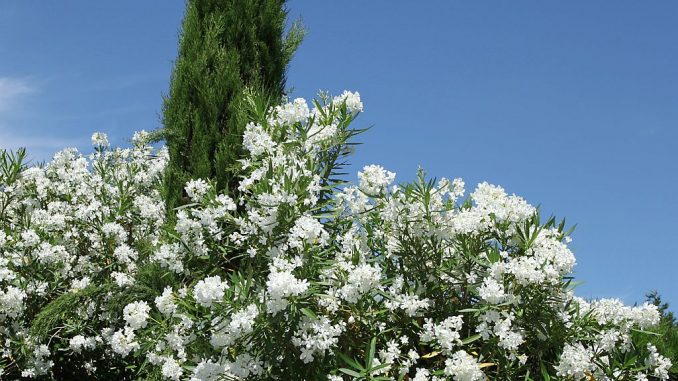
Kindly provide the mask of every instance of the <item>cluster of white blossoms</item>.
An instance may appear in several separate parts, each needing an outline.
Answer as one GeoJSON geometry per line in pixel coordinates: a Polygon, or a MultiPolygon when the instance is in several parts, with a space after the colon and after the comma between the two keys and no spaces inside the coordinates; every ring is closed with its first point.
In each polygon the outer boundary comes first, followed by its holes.
{"type": "Polygon", "coordinates": [[[592,361],[593,361],[594,355],[593,351],[589,348],[584,347],[580,342],[575,345],[566,344],[561,355],[560,362],[556,365],[557,375],[564,377],[578,380],[585,379],[595,370],[595,366],[592,361]]]}
{"type": "Polygon", "coordinates": [[[288,307],[289,303],[288,299],[292,297],[301,295],[308,290],[309,284],[307,280],[297,278],[290,269],[284,270],[280,270],[272,267],[266,282],[267,302],[267,312],[274,315],[288,307]]]}
{"type": "Polygon", "coordinates": [[[208,277],[198,282],[194,287],[193,294],[196,302],[200,305],[204,307],[210,308],[214,302],[223,300],[225,291],[228,287],[227,283],[222,281],[219,276],[214,276],[212,277],[208,277]]]}
{"type": "Polygon", "coordinates": [[[91,337],[85,337],[81,335],[76,335],[69,340],[69,348],[75,353],[79,353],[83,350],[90,350],[95,348],[97,344],[97,338],[91,337]]]}
{"type": "MultiPolygon", "coordinates": [[[[97,284],[108,284],[107,293],[101,293],[101,303],[134,284],[139,265],[147,257],[140,255],[141,248],[152,247],[159,241],[164,223],[165,211],[160,185],[168,157],[165,149],[156,150],[148,144],[148,134],[142,132],[135,134],[132,148],[110,150],[107,135],[96,132],[91,139],[96,151],[87,157],[70,148],[57,153],[51,161],[43,165],[24,167],[15,156],[2,152],[4,158],[0,183],[0,376],[5,373],[10,380],[17,374],[37,378],[49,376],[54,361],[50,357],[62,350],[49,345],[37,331],[36,322],[51,319],[68,312],[81,320],[95,319],[100,322],[117,320],[122,314],[122,305],[115,316],[100,310],[90,301],[73,301],[66,304],[56,303],[76,294],[89,292],[97,284]],[[41,311],[50,302],[56,302],[54,309],[41,311]]],[[[59,329],[59,334],[64,340],[63,347],[75,353],[88,353],[97,348],[108,346],[114,330],[103,330],[74,320],[59,329]]],[[[79,365],[91,371],[96,368],[90,361],[79,365]]],[[[44,338],[49,339],[56,332],[51,332],[44,338]]]]}
{"type": "Polygon", "coordinates": [[[229,346],[236,342],[239,338],[252,332],[255,323],[255,319],[259,316],[258,306],[254,304],[251,304],[240,311],[233,314],[230,318],[230,320],[225,320],[223,324],[214,326],[212,337],[210,342],[214,348],[221,348],[229,346]]]}
{"type": "Polygon", "coordinates": [[[136,301],[125,306],[123,313],[123,318],[128,326],[134,330],[146,327],[150,309],[149,305],[144,301],[136,301]]]}
{"type": "Polygon", "coordinates": [[[197,202],[201,200],[207,193],[210,189],[209,184],[205,180],[201,179],[197,179],[195,180],[191,180],[186,183],[185,190],[187,194],[192,201],[197,202]]]}
{"type": "Polygon", "coordinates": [[[445,361],[445,365],[444,374],[451,376],[454,381],[480,381],[487,378],[481,369],[479,364],[476,359],[466,352],[461,350],[454,353],[450,358],[445,361]]]}
{"type": "Polygon", "coordinates": [[[337,345],[338,341],[338,337],[343,331],[346,325],[342,322],[333,325],[331,321],[328,317],[323,317],[316,319],[305,317],[300,323],[294,337],[292,339],[292,343],[301,350],[300,359],[305,363],[310,363],[314,361],[314,356],[324,356],[328,350],[337,345]]]}
{"type": "Polygon", "coordinates": [[[140,344],[136,340],[136,336],[134,331],[130,326],[125,328],[117,331],[112,334],[108,341],[113,352],[124,357],[128,356],[131,352],[140,348],[140,344]]]}
{"type": "Polygon", "coordinates": [[[436,381],[533,380],[547,373],[552,380],[668,380],[671,363],[652,346],[636,345],[633,334],[659,323],[659,311],[652,305],[629,307],[616,300],[583,301],[568,286],[575,261],[567,232],[553,220],[540,221],[537,208],[500,187],[482,182],[467,198],[462,179],[431,181],[421,172],[414,183],[397,184],[395,174],[377,165],[365,166],[358,174],[358,185],[346,184],[340,177],[344,156],[352,150],[350,140],[357,132],[349,127],[364,107],[358,93],[346,92],[334,98],[324,96],[310,107],[303,98],[275,107],[244,128],[241,182],[226,195],[207,179],[193,179],[185,185],[191,203],[175,211],[167,222],[161,190],[167,153],[148,146],[148,133],[135,134],[132,149],[111,149],[105,134],[92,136],[95,152],[86,158],[69,148],[43,167],[17,168],[15,176],[0,175],[0,376],[57,379],[65,374],[92,377],[97,372],[107,372],[112,379],[223,380],[340,380],[363,379],[436,381]]]}
{"type": "Polygon", "coordinates": [[[377,195],[385,191],[388,186],[395,180],[395,173],[386,170],[382,167],[377,165],[367,165],[359,174],[360,184],[359,189],[368,195],[377,195]]]}
{"type": "Polygon", "coordinates": [[[91,140],[93,146],[98,147],[108,147],[109,143],[108,138],[106,134],[99,132],[97,132],[92,135],[91,140]]]}
{"type": "Polygon", "coordinates": [[[427,319],[420,336],[422,342],[429,343],[435,341],[445,353],[450,354],[455,347],[462,344],[460,331],[463,325],[463,316],[459,315],[449,317],[440,323],[438,324],[434,324],[431,319],[427,319]]]}

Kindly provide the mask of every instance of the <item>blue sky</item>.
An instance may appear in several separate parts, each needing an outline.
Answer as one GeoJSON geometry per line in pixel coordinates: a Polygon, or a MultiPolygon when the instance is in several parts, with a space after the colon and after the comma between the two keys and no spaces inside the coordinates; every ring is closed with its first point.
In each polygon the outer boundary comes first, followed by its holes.
{"type": "MultiPolygon", "coordinates": [[[[656,288],[675,309],[678,304],[678,256],[672,242],[678,235],[678,149],[678,1],[546,2],[536,0],[516,2],[434,1],[430,2],[358,1],[330,2],[290,1],[291,18],[302,17],[309,34],[291,64],[287,80],[293,96],[311,97],[320,89],[337,93],[344,89],[360,91],[366,108],[356,126],[373,128],[358,138],[364,143],[353,158],[353,173],[366,164],[378,163],[397,173],[400,180],[410,180],[420,165],[432,176],[463,177],[471,190],[480,180],[495,183],[558,216],[578,225],[572,246],[579,261],[575,275],[586,282],[577,289],[583,297],[618,297],[629,303],[642,300],[645,292],[656,288]]],[[[158,128],[163,93],[167,89],[184,4],[181,0],[94,2],[90,1],[48,2],[33,0],[7,0],[0,3],[0,147],[28,146],[34,161],[47,159],[56,149],[71,145],[88,151],[90,133],[104,130],[116,144],[125,144],[134,130],[158,128]]]]}

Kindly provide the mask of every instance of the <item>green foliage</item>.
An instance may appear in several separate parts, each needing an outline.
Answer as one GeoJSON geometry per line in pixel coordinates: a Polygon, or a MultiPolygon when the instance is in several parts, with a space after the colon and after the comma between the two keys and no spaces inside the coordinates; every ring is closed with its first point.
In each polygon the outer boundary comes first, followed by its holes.
{"type": "Polygon", "coordinates": [[[174,274],[163,271],[157,263],[148,263],[141,267],[135,279],[135,283],[124,291],[116,293],[107,301],[108,305],[107,308],[113,311],[122,311],[126,305],[132,302],[141,300],[153,303],[154,298],[161,294],[163,290],[166,286],[175,286],[178,282],[174,274]]]}
{"type": "MultiPolygon", "coordinates": [[[[2,149],[0,149],[0,191],[4,190],[4,188],[13,184],[18,178],[21,172],[25,167],[24,163],[25,161],[26,152],[23,147],[15,152],[2,149]]],[[[5,210],[12,201],[8,196],[0,197],[0,223],[4,222],[5,210]]],[[[0,224],[0,229],[4,228],[4,226],[0,224]]]]}
{"type": "Polygon", "coordinates": [[[649,330],[658,335],[650,335],[639,333],[634,333],[634,341],[639,346],[645,346],[649,343],[657,347],[658,351],[671,360],[673,365],[670,370],[671,372],[671,380],[678,380],[678,323],[673,312],[669,310],[669,304],[662,301],[661,297],[657,291],[652,291],[646,294],[646,301],[657,306],[661,315],[661,319],[659,325],[649,330]]]}
{"type": "Polygon", "coordinates": [[[164,134],[170,154],[170,163],[166,176],[167,210],[171,217],[175,207],[185,204],[183,188],[188,179],[215,179],[218,190],[232,190],[237,186],[240,165],[237,161],[242,158],[242,135],[246,121],[240,107],[245,92],[250,88],[262,93],[271,101],[278,102],[283,95],[286,67],[303,37],[303,29],[296,23],[284,38],[287,12],[284,8],[284,0],[189,0],[183,23],[178,56],[172,76],[169,95],[165,99],[163,112],[164,134]]]}
{"type": "Polygon", "coordinates": [[[31,331],[31,336],[35,337],[38,341],[44,341],[61,329],[77,323],[78,319],[77,312],[84,302],[89,301],[100,301],[112,288],[110,284],[105,285],[91,286],[76,292],[68,292],[61,295],[49,303],[37,313],[32,322],[31,331]]]}
{"type": "MultiPolygon", "coordinates": [[[[96,335],[107,326],[97,319],[83,319],[83,309],[89,308],[96,314],[105,310],[120,313],[126,305],[134,301],[143,300],[152,303],[155,297],[161,294],[164,288],[177,283],[175,276],[160,269],[159,264],[147,263],[139,269],[135,283],[121,292],[120,288],[112,283],[103,283],[89,286],[76,292],[66,292],[44,306],[34,318],[30,329],[31,337],[38,342],[53,342],[56,347],[65,349],[68,345],[66,338],[78,334],[96,335]]],[[[89,361],[97,366],[97,379],[106,380],[119,380],[136,379],[130,369],[138,368],[141,364],[131,368],[122,359],[102,350],[96,350],[78,355],[57,352],[53,371],[56,379],[74,379],[78,377],[87,377],[91,375],[81,365],[89,361]]],[[[110,316],[114,320],[119,320],[121,316],[110,316]]]]}
{"type": "Polygon", "coordinates": [[[21,171],[24,167],[26,152],[24,148],[20,148],[16,152],[0,149],[0,185],[10,185],[17,179],[21,171]]]}
{"type": "MultiPolygon", "coordinates": [[[[52,370],[56,379],[74,379],[91,376],[82,365],[87,361],[97,365],[97,375],[98,379],[106,380],[111,379],[124,380],[131,379],[131,373],[125,369],[125,364],[118,358],[111,357],[110,354],[100,349],[80,355],[65,352],[69,340],[59,340],[63,337],[67,337],[79,332],[95,334],[92,330],[105,327],[91,327],[92,319],[82,320],[83,309],[90,305],[99,306],[107,301],[107,296],[115,290],[116,286],[109,283],[100,285],[87,287],[76,292],[70,292],[64,293],[43,307],[33,320],[30,330],[31,337],[38,342],[53,342],[55,347],[63,350],[54,352],[54,366],[52,370]]],[[[99,308],[94,308],[97,313],[99,308]]]]}
{"type": "Polygon", "coordinates": [[[92,303],[97,308],[105,303],[110,311],[122,311],[127,304],[136,300],[151,300],[161,293],[165,286],[170,285],[175,281],[172,275],[160,271],[158,264],[150,263],[140,268],[135,284],[128,288],[123,292],[116,292],[120,289],[115,284],[108,282],[93,284],[76,292],[65,292],[47,303],[41,308],[32,321],[30,334],[39,341],[45,341],[65,328],[75,328],[75,324],[83,324],[82,316],[79,316],[80,309],[86,303],[92,303]]]}

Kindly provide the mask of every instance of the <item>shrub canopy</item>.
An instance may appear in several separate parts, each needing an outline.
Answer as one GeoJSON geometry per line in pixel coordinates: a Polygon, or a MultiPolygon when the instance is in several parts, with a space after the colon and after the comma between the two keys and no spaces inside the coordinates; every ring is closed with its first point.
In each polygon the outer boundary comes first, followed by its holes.
{"type": "Polygon", "coordinates": [[[245,155],[238,199],[219,191],[212,180],[192,179],[184,187],[191,203],[178,210],[176,224],[165,224],[160,185],[168,152],[148,147],[145,133],[136,134],[133,149],[109,149],[104,135],[94,134],[96,152],[87,158],[70,149],[62,152],[44,167],[22,168],[19,158],[4,154],[0,192],[0,365],[11,379],[20,377],[65,379],[65,372],[101,379],[238,380],[636,380],[667,380],[670,362],[651,345],[638,345],[631,336],[659,323],[659,311],[652,303],[631,308],[614,299],[586,301],[573,295],[571,273],[575,264],[564,222],[540,219],[538,209],[498,186],[481,183],[467,197],[462,179],[427,179],[422,171],[413,183],[395,184],[395,174],[373,164],[360,170],[356,186],[340,180],[344,158],[352,149],[352,121],[364,108],[357,93],[346,92],[336,97],[321,96],[310,108],[302,98],[270,109],[250,98],[243,140],[245,155]]]}

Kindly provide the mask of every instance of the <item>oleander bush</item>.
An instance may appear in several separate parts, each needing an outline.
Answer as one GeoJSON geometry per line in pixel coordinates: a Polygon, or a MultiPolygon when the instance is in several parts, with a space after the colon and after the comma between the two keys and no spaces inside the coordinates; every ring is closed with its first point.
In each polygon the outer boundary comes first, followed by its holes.
{"type": "Polygon", "coordinates": [[[350,126],[363,107],[359,94],[347,92],[333,98],[322,94],[310,107],[301,99],[269,109],[254,98],[245,103],[250,120],[242,137],[247,156],[240,161],[242,177],[233,197],[218,191],[211,179],[192,179],[184,188],[191,202],[176,211],[176,222],[167,223],[162,191],[167,152],[148,145],[148,133],[136,133],[131,149],[111,149],[104,134],[94,134],[95,152],[87,157],[71,149],[60,152],[45,166],[25,167],[22,153],[3,152],[0,166],[0,366],[6,379],[275,380],[459,380],[667,380],[671,362],[641,338],[661,320],[654,304],[631,307],[613,299],[586,301],[574,295],[572,273],[575,264],[566,223],[540,217],[538,209],[498,186],[481,183],[467,196],[462,179],[429,179],[420,171],[414,183],[395,183],[395,174],[375,164],[364,167],[355,185],[342,180],[346,156],[354,149],[356,130],[350,126]]]}
{"type": "Polygon", "coordinates": [[[641,345],[647,345],[648,343],[655,346],[661,353],[671,361],[673,365],[669,370],[671,376],[670,380],[678,380],[678,321],[673,313],[669,308],[669,304],[663,301],[657,290],[646,293],[646,301],[657,306],[660,314],[660,322],[649,330],[654,334],[649,335],[637,332],[634,332],[634,341],[641,345]]]}

